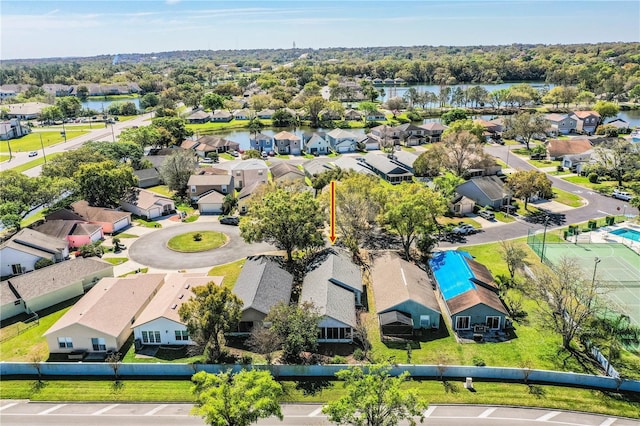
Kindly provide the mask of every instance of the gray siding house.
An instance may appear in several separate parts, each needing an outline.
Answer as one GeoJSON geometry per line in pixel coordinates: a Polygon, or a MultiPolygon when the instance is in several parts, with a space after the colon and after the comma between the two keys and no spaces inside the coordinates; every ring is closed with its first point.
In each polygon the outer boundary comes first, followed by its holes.
{"type": "Polygon", "coordinates": [[[510,204],[512,196],[510,191],[498,177],[494,176],[487,176],[474,178],[460,185],[456,189],[457,193],[474,201],[479,205],[485,207],[490,207],[494,209],[499,210],[502,206],[510,204]]]}

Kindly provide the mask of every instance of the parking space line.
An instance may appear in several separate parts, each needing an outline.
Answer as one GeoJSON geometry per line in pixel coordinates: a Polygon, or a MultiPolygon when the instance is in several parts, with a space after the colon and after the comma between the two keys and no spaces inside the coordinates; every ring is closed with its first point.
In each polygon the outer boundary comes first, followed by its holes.
{"type": "Polygon", "coordinates": [[[318,408],[309,414],[308,413],[308,417],[314,417],[321,413],[323,407],[320,407],[318,408]]]}
{"type": "Polygon", "coordinates": [[[95,416],[100,415],[118,406],[120,404],[112,404],[93,413],[91,414],[95,416]]]}
{"type": "Polygon", "coordinates": [[[159,406],[152,409],[143,415],[147,416],[151,416],[155,414],[169,405],[167,404],[163,404],[159,406]]]}
{"type": "Polygon", "coordinates": [[[431,417],[429,416],[434,412],[437,407],[432,405],[431,405],[423,414],[425,418],[431,417]]]}
{"type": "Polygon", "coordinates": [[[67,404],[59,404],[50,408],[38,413],[38,415],[46,415],[56,410],[65,406],[67,404]]]}
{"type": "Polygon", "coordinates": [[[557,412],[553,411],[544,415],[539,417],[540,418],[535,419],[535,421],[541,421],[539,422],[547,421],[556,416],[560,414],[560,412],[557,412]]]}
{"type": "Polygon", "coordinates": [[[0,406],[0,411],[1,411],[8,408],[12,407],[19,404],[18,402],[13,402],[15,403],[12,403],[5,405],[1,407],[0,406]]]}
{"type": "Polygon", "coordinates": [[[497,409],[497,407],[493,407],[487,409],[477,417],[481,418],[486,418],[491,414],[497,409]]]}
{"type": "Polygon", "coordinates": [[[601,426],[609,426],[613,424],[617,419],[615,418],[607,418],[607,419],[603,421],[600,425],[601,426]]]}

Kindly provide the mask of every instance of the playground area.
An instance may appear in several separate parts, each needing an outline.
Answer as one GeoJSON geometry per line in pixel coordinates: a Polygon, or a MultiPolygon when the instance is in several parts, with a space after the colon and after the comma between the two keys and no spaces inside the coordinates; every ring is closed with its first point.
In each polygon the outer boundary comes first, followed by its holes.
{"type": "Polygon", "coordinates": [[[611,306],[614,310],[629,316],[633,324],[640,326],[640,255],[627,244],[607,241],[601,238],[576,238],[574,242],[556,243],[543,243],[543,237],[537,233],[528,237],[528,244],[534,251],[547,265],[553,265],[563,257],[574,258],[583,271],[585,276],[590,279],[594,277],[601,282],[601,286],[604,290],[604,296],[615,306],[611,306]]]}

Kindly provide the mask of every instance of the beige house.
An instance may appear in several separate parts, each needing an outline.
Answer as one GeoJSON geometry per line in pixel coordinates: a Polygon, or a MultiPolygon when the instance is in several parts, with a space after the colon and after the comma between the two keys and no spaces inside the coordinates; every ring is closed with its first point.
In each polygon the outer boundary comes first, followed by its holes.
{"type": "Polygon", "coordinates": [[[165,281],[165,274],[138,274],[120,278],[103,278],[47,331],[44,335],[47,341],[50,353],[70,353],[74,351],[103,352],[110,350],[118,351],[132,333],[131,326],[150,302],[165,281]]]}
{"type": "Polygon", "coordinates": [[[152,219],[170,214],[173,211],[175,211],[175,203],[171,198],[140,188],[131,188],[125,196],[119,201],[123,210],[148,219],[152,219]]]}
{"type": "Polygon", "coordinates": [[[230,175],[214,174],[202,174],[198,175],[191,175],[187,183],[187,186],[191,200],[195,202],[202,196],[209,193],[213,190],[219,193],[224,194],[233,193],[234,183],[234,177],[230,175]]]}
{"type": "Polygon", "coordinates": [[[234,179],[236,189],[241,189],[246,186],[250,186],[257,182],[262,183],[267,183],[268,179],[268,173],[269,169],[265,161],[257,159],[250,159],[246,160],[242,160],[230,168],[230,172],[234,179]]]}

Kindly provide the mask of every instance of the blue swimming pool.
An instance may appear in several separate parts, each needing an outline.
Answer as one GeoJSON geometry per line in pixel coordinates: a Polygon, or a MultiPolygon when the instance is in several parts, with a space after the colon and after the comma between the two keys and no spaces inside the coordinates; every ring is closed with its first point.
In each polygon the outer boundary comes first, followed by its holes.
{"type": "Polygon", "coordinates": [[[468,291],[476,288],[472,280],[475,276],[465,260],[473,258],[468,252],[448,250],[450,251],[436,252],[429,262],[444,299],[448,300],[468,291]]]}
{"type": "Polygon", "coordinates": [[[640,232],[638,231],[626,228],[622,228],[611,232],[611,234],[619,236],[638,242],[640,242],[640,232]]]}

